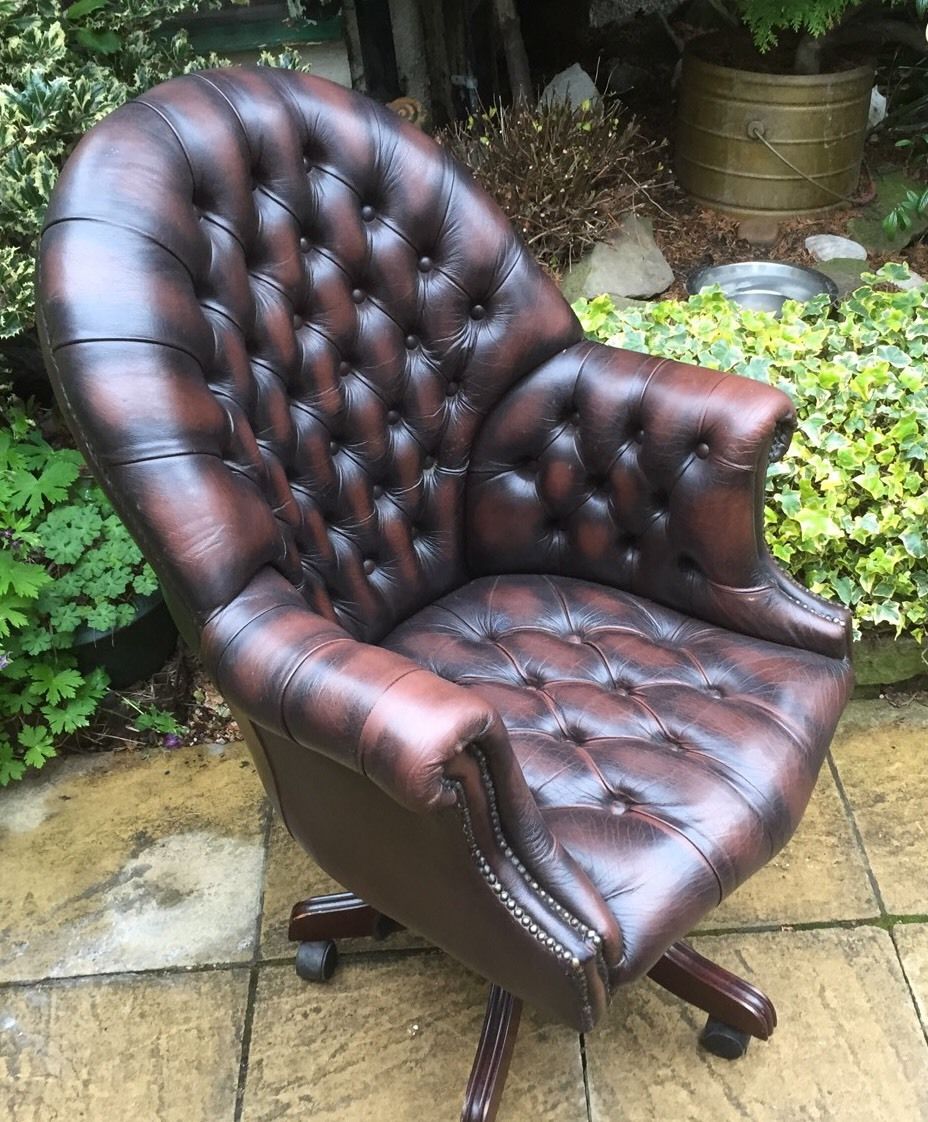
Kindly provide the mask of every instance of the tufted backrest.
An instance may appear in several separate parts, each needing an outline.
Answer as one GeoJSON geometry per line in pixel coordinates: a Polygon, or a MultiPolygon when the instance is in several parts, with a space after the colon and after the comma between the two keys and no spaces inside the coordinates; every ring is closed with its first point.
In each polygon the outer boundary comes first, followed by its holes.
{"type": "Polygon", "coordinates": [[[237,595],[263,566],[273,566],[302,591],[310,607],[363,639],[378,639],[400,620],[465,579],[462,494],[471,447],[483,417],[513,382],[580,336],[570,308],[524,249],[501,212],[435,142],[370,100],[321,79],[265,67],[196,73],[165,83],[115,112],[86,135],[66,166],[49,209],[40,249],[40,329],[60,400],[99,477],[185,615],[199,624],[237,595]]]}

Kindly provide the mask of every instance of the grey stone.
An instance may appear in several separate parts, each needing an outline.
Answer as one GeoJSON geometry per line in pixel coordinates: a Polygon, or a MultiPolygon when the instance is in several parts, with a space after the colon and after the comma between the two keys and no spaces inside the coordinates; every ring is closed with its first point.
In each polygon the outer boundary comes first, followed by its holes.
{"type": "Polygon", "coordinates": [[[540,105],[565,102],[577,109],[584,101],[599,102],[600,96],[596,84],[578,62],[556,75],[545,88],[540,99],[540,105]]]}
{"type": "Polygon", "coordinates": [[[821,262],[837,259],[853,259],[866,260],[868,255],[865,247],[860,243],[838,235],[828,234],[810,235],[805,240],[805,247],[815,260],[821,262]]]}
{"type": "Polygon", "coordinates": [[[751,245],[763,248],[772,248],[779,239],[779,224],[775,219],[765,216],[758,215],[744,219],[739,225],[738,232],[739,239],[749,242],[751,245]]]}
{"type": "Polygon", "coordinates": [[[818,270],[831,278],[837,286],[839,299],[843,299],[861,285],[861,274],[869,269],[867,262],[859,259],[841,258],[837,258],[821,262],[817,265],[818,270]]]}
{"type": "Polygon", "coordinates": [[[863,210],[861,215],[849,220],[847,226],[848,233],[865,245],[869,250],[880,254],[897,252],[928,230],[928,215],[914,216],[912,225],[907,229],[900,229],[892,234],[887,234],[882,225],[884,219],[894,208],[905,200],[911,191],[915,191],[920,195],[925,185],[897,168],[884,173],[878,173],[874,176],[875,200],[863,210]]]}
{"type": "Polygon", "coordinates": [[[562,284],[565,297],[572,301],[582,297],[590,298],[603,293],[616,297],[649,297],[663,292],[674,282],[673,272],[654,241],[650,222],[635,215],[627,215],[609,240],[598,244],[568,272],[562,284]]]}

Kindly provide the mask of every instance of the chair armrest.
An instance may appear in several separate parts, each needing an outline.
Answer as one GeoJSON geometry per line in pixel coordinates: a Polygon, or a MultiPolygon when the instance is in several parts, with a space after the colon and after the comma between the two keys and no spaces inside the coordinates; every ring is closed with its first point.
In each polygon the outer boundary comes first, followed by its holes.
{"type": "Polygon", "coordinates": [[[797,420],[789,397],[768,385],[733,375],[587,342],[566,349],[519,382],[488,416],[475,447],[467,484],[467,532],[469,560],[473,573],[548,571],[607,583],[735,631],[840,658],[849,654],[850,616],[844,609],[815,597],[784,574],[772,560],[763,540],[764,486],[767,464],[785,454],[797,420]]]}
{"type": "Polygon", "coordinates": [[[295,587],[273,569],[262,569],[231,603],[213,615],[202,630],[200,651],[206,667],[232,708],[250,721],[367,777],[402,807],[419,815],[450,808],[466,809],[478,834],[486,840],[484,851],[497,862],[521,862],[544,888],[601,935],[606,953],[614,959],[621,954],[621,934],[598,891],[546,827],[510,744],[508,734],[495,710],[474,693],[427,670],[400,654],[356,640],[336,623],[311,612],[295,587]]]}

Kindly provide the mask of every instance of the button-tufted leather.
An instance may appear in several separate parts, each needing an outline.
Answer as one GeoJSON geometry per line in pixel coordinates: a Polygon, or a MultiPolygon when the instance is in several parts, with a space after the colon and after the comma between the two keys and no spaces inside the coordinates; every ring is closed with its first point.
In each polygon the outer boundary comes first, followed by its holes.
{"type": "Polygon", "coordinates": [[[599,1019],[615,985],[646,970],[673,940],[780,847],[797,824],[850,685],[847,614],[800,589],[773,565],[761,537],[766,459],[784,453],[795,418],[786,397],[759,383],[584,343],[575,316],[471,177],[422,133],[368,100],[320,79],[258,67],[192,74],[157,87],[95,126],[70,157],[49,207],[39,255],[39,324],[48,367],[63,409],[95,472],[156,569],[175,616],[239,717],[263,780],[292,832],[336,879],[490,978],[580,1029],[599,1019]]]}
{"type": "Polygon", "coordinates": [[[805,808],[849,686],[845,666],[831,658],[734,634],[617,590],[569,578],[527,575],[476,579],[398,626],[383,644],[476,693],[500,714],[518,761],[547,826],[588,875],[610,907],[623,934],[624,954],[612,967],[614,981],[636,977],[653,964],[654,949],[683,936],[700,917],[771,858],[791,836],[805,808]]]}

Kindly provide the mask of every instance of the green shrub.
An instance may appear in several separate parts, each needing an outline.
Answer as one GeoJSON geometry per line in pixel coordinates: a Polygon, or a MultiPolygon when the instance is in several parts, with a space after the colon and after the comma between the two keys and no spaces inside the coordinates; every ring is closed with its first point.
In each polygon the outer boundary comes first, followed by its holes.
{"type": "Polygon", "coordinates": [[[129,623],[135,614],[134,601],[157,590],[156,578],[98,486],[90,479],[79,453],[67,448],[53,448],[15,400],[6,404],[4,427],[0,429],[0,786],[22,776],[27,766],[40,767],[55,751],[55,737],[87,726],[107,688],[107,677],[101,670],[81,675],[71,650],[75,634],[82,627],[104,630],[129,623]]]}
{"type": "Polygon", "coordinates": [[[669,301],[617,311],[607,296],[574,305],[589,336],[620,346],[745,375],[780,387],[794,399],[799,416],[799,432],[785,461],[771,466],[765,529],[772,553],[789,572],[816,592],[851,607],[859,628],[889,630],[923,641],[928,630],[928,475],[925,468],[928,457],[928,288],[885,292],[884,283],[908,275],[903,266],[890,266],[864,277],[865,284],[833,313],[825,296],[805,305],[787,302],[780,320],[767,313],[743,309],[713,289],[683,302],[669,301]]]}
{"type": "MultiPolygon", "coordinates": [[[[169,35],[163,31],[163,23],[197,7],[218,6],[216,0],[78,0],[69,6],[60,0],[0,0],[0,229],[4,230],[0,253],[0,340],[30,330],[33,324],[33,278],[35,246],[50,193],[62,163],[83,132],[129,98],[170,77],[224,61],[215,57],[195,54],[184,31],[169,35]]],[[[284,54],[276,58],[263,55],[262,62],[299,68],[296,56],[284,54]]]]}

